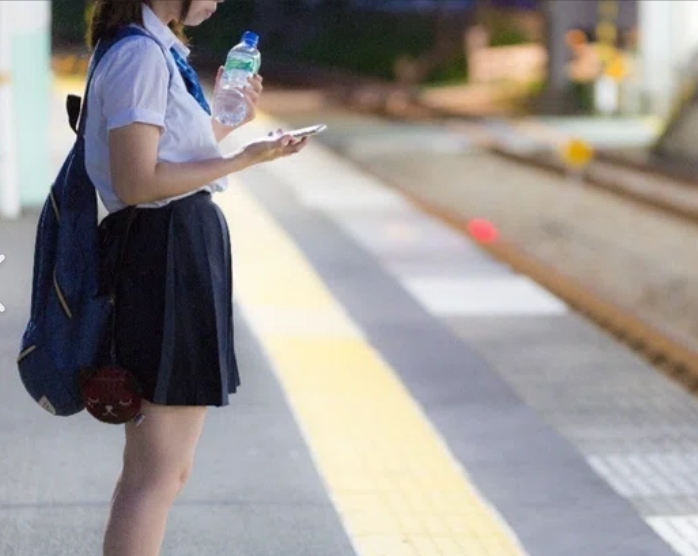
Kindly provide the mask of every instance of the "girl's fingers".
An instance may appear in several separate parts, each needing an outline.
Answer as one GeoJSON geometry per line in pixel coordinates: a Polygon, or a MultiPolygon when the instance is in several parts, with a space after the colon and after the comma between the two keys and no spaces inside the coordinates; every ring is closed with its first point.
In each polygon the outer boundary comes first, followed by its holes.
{"type": "Polygon", "coordinates": [[[259,76],[255,76],[248,79],[249,88],[253,90],[259,95],[263,91],[262,78],[259,76]]]}
{"type": "Polygon", "coordinates": [[[293,154],[299,152],[307,143],[309,137],[305,137],[301,139],[292,138],[288,144],[286,148],[286,154],[293,154]]]}
{"type": "Polygon", "coordinates": [[[253,91],[249,90],[250,91],[246,91],[245,95],[248,102],[249,102],[256,105],[259,99],[259,94],[253,91]]]}
{"type": "Polygon", "coordinates": [[[308,143],[309,139],[308,137],[304,137],[293,145],[294,149],[294,152],[299,152],[308,143]]]}
{"type": "Polygon", "coordinates": [[[281,139],[281,143],[284,148],[285,148],[289,147],[292,143],[293,141],[293,137],[289,135],[283,135],[281,139]]]}

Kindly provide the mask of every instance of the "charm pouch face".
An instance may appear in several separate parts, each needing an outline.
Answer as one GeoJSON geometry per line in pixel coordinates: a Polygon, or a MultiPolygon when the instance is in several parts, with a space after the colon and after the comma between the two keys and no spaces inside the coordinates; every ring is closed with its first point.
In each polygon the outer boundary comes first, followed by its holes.
{"type": "Polygon", "coordinates": [[[90,414],[101,422],[112,424],[123,424],[133,420],[139,415],[141,408],[141,399],[137,382],[134,376],[124,369],[114,366],[106,366],[84,373],[81,383],[85,407],[90,414]]]}

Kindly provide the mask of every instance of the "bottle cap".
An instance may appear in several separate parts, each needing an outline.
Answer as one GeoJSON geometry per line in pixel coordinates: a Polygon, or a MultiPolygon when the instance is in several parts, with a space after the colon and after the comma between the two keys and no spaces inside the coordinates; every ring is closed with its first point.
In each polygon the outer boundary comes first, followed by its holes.
{"type": "Polygon", "coordinates": [[[259,43],[259,36],[255,33],[251,31],[248,31],[243,34],[242,38],[242,42],[243,42],[252,47],[257,47],[259,43]]]}

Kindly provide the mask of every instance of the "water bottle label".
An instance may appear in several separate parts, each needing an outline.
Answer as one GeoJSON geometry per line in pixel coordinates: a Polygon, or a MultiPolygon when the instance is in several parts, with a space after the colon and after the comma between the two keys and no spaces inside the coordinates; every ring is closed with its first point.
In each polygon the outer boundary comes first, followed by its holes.
{"type": "Polygon", "coordinates": [[[238,71],[242,71],[251,74],[255,73],[255,64],[253,60],[244,60],[232,58],[226,61],[225,70],[227,72],[238,71]]]}

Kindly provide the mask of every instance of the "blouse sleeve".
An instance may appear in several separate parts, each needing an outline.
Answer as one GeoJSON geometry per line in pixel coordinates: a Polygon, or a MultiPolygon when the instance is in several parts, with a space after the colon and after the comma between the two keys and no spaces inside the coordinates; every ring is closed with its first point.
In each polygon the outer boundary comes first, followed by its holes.
{"type": "Polygon", "coordinates": [[[167,104],[170,74],[163,51],[154,41],[146,37],[133,37],[116,46],[108,53],[102,79],[103,113],[107,123],[107,131],[137,122],[150,124],[164,129],[167,104]]]}

